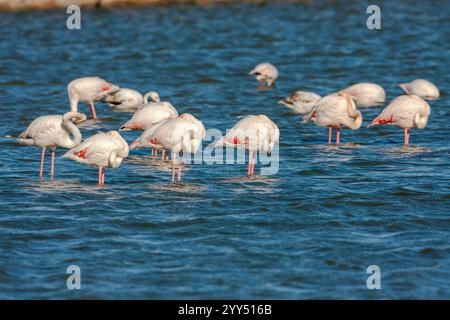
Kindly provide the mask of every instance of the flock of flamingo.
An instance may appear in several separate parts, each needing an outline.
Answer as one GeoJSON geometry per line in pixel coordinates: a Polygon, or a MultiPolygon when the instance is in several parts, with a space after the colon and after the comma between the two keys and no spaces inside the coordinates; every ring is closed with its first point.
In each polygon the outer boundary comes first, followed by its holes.
{"type": "MultiPolygon", "coordinates": [[[[69,149],[62,157],[98,168],[98,183],[102,186],[105,182],[105,167],[118,168],[131,150],[138,148],[152,148],[152,156],[158,156],[158,150],[162,151],[161,160],[167,161],[170,153],[172,164],[172,181],[181,180],[182,162],[183,153],[196,153],[199,149],[206,132],[202,122],[189,113],[179,114],[171,103],[160,100],[158,93],[151,91],[144,95],[133,89],[121,88],[98,77],[83,77],[71,81],[67,87],[71,110],[63,115],[46,115],[36,118],[17,139],[18,143],[42,148],[39,176],[43,176],[44,161],[46,148],[51,148],[51,180],[54,176],[55,148],[60,147],[69,149]],[[143,134],[129,145],[117,130],[94,135],[83,141],[78,125],[89,122],[84,114],[78,112],[78,102],[88,102],[92,120],[97,119],[94,101],[105,102],[118,110],[135,112],[130,120],[121,126],[119,131],[142,130],[143,134]]],[[[340,129],[345,127],[355,130],[360,128],[362,121],[362,114],[356,107],[362,108],[383,105],[385,101],[385,90],[375,83],[359,83],[323,97],[313,92],[297,91],[279,102],[297,113],[304,114],[303,122],[312,122],[319,126],[328,128],[328,143],[332,144],[333,129],[336,129],[335,143],[340,144],[340,129]]],[[[368,127],[386,124],[394,125],[404,129],[404,144],[408,145],[411,128],[425,129],[430,113],[430,105],[424,100],[433,100],[439,98],[439,90],[435,85],[425,79],[419,79],[398,85],[407,93],[392,100],[387,106],[371,123],[368,127]]],[[[257,151],[270,153],[279,140],[280,132],[276,124],[265,115],[251,115],[243,118],[234,125],[223,138],[216,143],[215,147],[237,147],[249,152],[247,175],[253,175],[257,151]]],[[[260,84],[259,89],[271,89],[278,77],[278,70],[271,63],[261,63],[250,72],[260,84]]]]}

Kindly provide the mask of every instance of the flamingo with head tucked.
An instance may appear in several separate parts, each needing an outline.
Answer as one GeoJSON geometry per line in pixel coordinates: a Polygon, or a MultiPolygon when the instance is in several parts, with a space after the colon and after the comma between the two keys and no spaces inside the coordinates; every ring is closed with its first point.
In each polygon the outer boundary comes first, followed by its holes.
{"type": "Polygon", "coordinates": [[[108,103],[109,106],[117,110],[122,111],[135,111],[145,102],[141,93],[135,90],[126,88],[122,88],[117,91],[107,95],[103,99],[104,102],[108,103]]]}
{"type": "Polygon", "coordinates": [[[179,115],[177,111],[169,102],[160,102],[159,95],[155,92],[148,92],[144,97],[144,102],[145,104],[141,106],[125,124],[120,127],[119,131],[140,130],[144,130],[150,127],[156,123],[165,120],[175,118],[179,115]],[[147,103],[148,96],[152,98],[153,102],[147,103]]]}
{"type": "Polygon", "coordinates": [[[105,182],[105,168],[109,167],[114,168],[118,168],[122,163],[124,158],[128,157],[129,150],[127,142],[125,141],[117,131],[108,131],[110,132],[97,134],[89,138],[76,147],[66,152],[62,157],[81,163],[98,168],[98,184],[102,186],[105,182]]]}
{"type": "Polygon", "coordinates": [[[270,154],[278,141],[279,141],[280,132],[276,124],[265,115],[250,115],[237,122],[228,132],[225,137],[221,138],[215,145],[215,148],[224,146],[227,147],[239,148],[249,152],[248,176],[254,175],[255,160],[256,153],[261,151],[270,154]]]}
{"type": "Polygon", "coordinates": [[[288,97],[282,100],[278,101],[278,103],[282,104],[291,109],[293,112],[302,114],[307,113],[311,111],[315,104],[321,97],[321,96],[313,92],[303,91],[296,91],[288,97]]]}
{"type": "Polygon", "coordinates": [[[347,127],[353,130],[359,129],[362,123],[362,115],[360,111],[356,109],[356,105],[347,92],[339,92],[327,96],[320,99],[310,113],[304,116],[303,123],[312,122],[319,126],[325,127],[329,127],[328,138],[328,143],[332,144],[332,130],[333,128],[337,129],[336,138],[336,144],[340,144],[340,129],[343,127],[347,127]]]}
{"type": "Polygon", "coordinates": [[[411,95],[415,95],[420,97],[426,100],[433,100],[438,99],[440,95],[439,90],[436,85],[427,80],[423,79],[417,79],[409,83],[402,83],[399,85],[407,94],[411,95]]]}
{"type": "Polygon", "coordinates": [[[394,125],[404,129],[404,144],[408,146],[411,127],[412,128],[424,129],[426,125],[431,111],[430,105],[421,98],[415,95],[403,95],[396,98],[382,111],[380,115],[376,117],[368,127],[384,124],[394,125]]]}
{"type": "Polygon", "coordinates": [[[183,155],[185,152],[194,154],[199,150],[202,141],[205,136],[206,132],[202,122],[197,119],[193,116],[189,114],[183,114],[176,118],[163,121],[160,125],[151,132],[132,144],[131,149],[144,145],[157,149],[161,149],[170,152],[172,156],[172,182],[175,181],[176,161],[177,154],[179,155],[177,180],[181,181],[182,161],[183,155]],[[141,141],[145,138],[145,142],[141,141]]]}
{"type": "Polygon", "coordinates": [[[50,175],[53,180],[54,174],[54,167],[55,151],[56,147],[71,148],[78,146],[81,142],[81,133],[74,123],[78,123],[86,120],[86,115],[76,112],[68,112],[62,116],[60,115],[49,115],[39,117],[32,121],[25,131],[20,134],[17,140],[18,143],[26,145],[34,145],[42,148],[39,177],[43,177],[43,170],[46,147],[51,147],[51,171],[50,175]]]}
{"type": "Polygon", "coordinates": [[[385,100],[385,93],[384,89],[380,86],[374,83],[359,83],[350,86],[340,91],[343,92],[347,92],[350,96],[356,103],[357,107],[369,107],[376,106],[384,104],[385,100]]]}
{"type": "Polygon", "coordinates": [[[268,88],[272,88],[276,79],[278,78],[278,71],[275,66],[269,63],[265,62],[266,63],[261,63],[259,64],[253,69],[248,74],[255,75],[256,79],[260,84],[263,87],[268,88]]]}
{"type": "Polygon", "coordinates": [[[90,111],[93,119],[97,119],[96,110],[95,111],[94,101],[101,101],[109,94],[115,91],[119,91],[119,87],[110,83],[105,80],[98,77],[84,77],[73,80],[69,83],[67,87],[70,104],[72,111],[78,111],[78,102],[85,102],[89,103],[90,111]]]}

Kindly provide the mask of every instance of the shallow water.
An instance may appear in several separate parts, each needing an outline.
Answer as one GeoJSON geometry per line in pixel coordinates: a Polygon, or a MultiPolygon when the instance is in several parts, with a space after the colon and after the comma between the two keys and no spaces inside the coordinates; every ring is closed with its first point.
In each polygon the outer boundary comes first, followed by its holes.
{"type": "MultiPolygon", "coordinates": [[[[257,299],[350,298],[450,298],[450,282],[449,97],[449,7],[445,1],[419,2],[382,1],[382,31],[365,29],[366,7],[357,1],[341,3],[198,6],[178,6],[82,11],[82,31],[65,30],[65,11],[0,14],[0,146],[1,205],[0,212],[0,298],[253,298],[257,299]],[[13,140],[37,116],[68,111],[65,85],[75,77],[97,74],[119,85],[144,91],[156,90],[182,113],[189,112],[201,119],[207,128],[228,129],[244,114],[267,114],[281,129],[279,173],[261,177],[258,164],[255,178],[246,178],[246,165],[187,165],[182,183],[169,184],[170,169],[149,156],[149,150],[134,151],[119,169],[106,170],[106,187],[96,186],[97,170],[57,157],[55,182],[37,179],[40,150],[19,146],[13,140]],[[430,103],[433,111],[426,130],[412,130],[411,147],[403,148],[403,131],[395,127],[365,128],[382,108],[362,109],[365,121],[360,131],[342,130],[342,147],[326,147],[327,130],[300,124],[301,118],[275,102],[297,89],[312,90],[323,95],[359,81],[375,81],[385,88],[389,100],[402,93],[398,83],[426,77],[439,85],[443,97],[430,103]],[[256,92],[257,83],[247,73],[255,64],[268,60],[277,66],[281,75],[273,90],[256,92]],[[82,291],[66,289],[66,268],[74,263],[82,270],[82,291]],[[366,289],[366,268],[373,263],[381,267],[382,290],[366,289]]],[[[82,128],[83,137],[119,127],[131,114],[115,111],[98,103],[99,124],[82,128]]],[[[139,133],[127,131],[124,136],[130,143],[139,133]]]]}

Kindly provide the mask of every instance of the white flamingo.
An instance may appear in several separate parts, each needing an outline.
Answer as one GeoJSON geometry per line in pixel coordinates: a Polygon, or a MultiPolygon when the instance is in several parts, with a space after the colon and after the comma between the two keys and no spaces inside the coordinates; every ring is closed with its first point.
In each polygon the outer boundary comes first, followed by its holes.
{"type": "Polygon", "coordinates": [[[376,117],[368,127],[384,124],[394,125],[404,129],[404,144],[408,146],[411,127],[412,128],[424,129],[426,125],[431,111],[430,105],[421,98],[415,95],[403,95],[396,98],[382,111],[380,115],[376,117]]]}
{"type": "Polygon", "coordinates": [[[417,79],[409,83],[402,83],[399,85],[407,94],[411,95],[415,95],[427,100],[433,100],[438,99],[440,95],[439,90],[436,85],[427,80],[423,79],[417,79]]]}
{"type": "Polygon", "coordinates": [[[123,111],[135,111],[144,103],[144,99],[141,93],[135,90],[126,88],[121,88],[121,89],[106,96],[103,100],[105,102],[111,107],[115,108],[116,110],[123,111]]]}
{"type": "Polygon", "coordinates": [[[34,145],[42,148],[39,177],[43,177],[43,170],[46,147],[51,147],[51,177],[53,180],[54,174],[54,165],[55,151],[56,147],[69,148],[69,149],[78,146],[81,142],[81,134],[79,130],[73,122],[78,123],[86,120],[86,115],[76,112],[68,112],[62,116],[60,115],[48,115],[39,117],[32,121],[25,131],[20,134],[17,140],[18,143],[26,145],[34,145]]]}
{"type": "Polygon", "coordinates": [[[250,115],[237,122],[228,132],[226,136],[222,138],[215,144],[215,148],[223,146],[230,147],[236,147],[249,152],[249,160],[247,173],[249,176],[254,175],[255,159],[255,152],[262,151],[270,154],[276,144],[279,140],[280,132],[276,124],[264,115],[250,115]]]}
{"type": "Polygon", "coordinates": [[[159,95],[155,92],[148,92],[144,97],[144,102],[145,104],[141,106],[125,124],[120,127],[119,131],[140,130],[144,130],[150,127],[156,123],[165,120],[175,118],[179,115],[177,111],[169,102],[160,102],[159,95]],[[152,98],[153,102],[147,103],[148,96],[152,98]]]}
{"type": "MultiPolygon", "coordinates": [[[[178,169],[177,180],[181,181],[182,159],[184,152],[195,154],[199,150],[202,141],[205,136],[206,132],[202,122],[197,119],[193,116],[189,114],[184,114],[176,118],[164,121],[150,134],[146,135],[146,146],[167,151],[171,153],[172,157],[172,181],[175,181],[176,156],[179,154],[178,169]]],[[[132,144],[132,149],[138,146],[138,142],[132,144]]]]}
{"type": "Polygon", "coordinates": [[[250,71],[249,74],[254,75],[256,76],[256,80],[264,87],[271,88],[278,77],[278,72],[275,66],[269,63],[265,62],[265,63],[258,64],[255,68],[250,71]]]}
{"type": "Polygon", "coordinates": [[[313,92],[303,91],[297,91],[284,99],[277,102],[291,109],[295,113],[303,114],[311,111],[315,104],[321,97],[321,96],[313,92]]]}
{"type": "Polygon", "coordinates": [[[70,104],[72,111],[78,111],[78,102],[85,102],[89,103],[91,115],[93,119],[97,119],[96,110],[95,111],[94,101],[100,101],[104,99],[107,95],[115,91],[119,91],[119,87],[110,83],[105,80],[98,77],[84,77],[73,80],[69,83],[67,87],[70,104]]]}
{"type": "Polygon", "coordinates": [[[340,131],[341,127],[347,127],[353,130],[359,129],[362,123],[362,115],[360,111],[356,109],[356,106],[354,102],[346,92],[342,92],[329,95],[320,99],[310,113],[304,116],[303,122],[312,122],[319,126],[325,127],[329,127],[328,138],[328,143],[332,144],[332,129],[337,128],[336,139],[336,144],[340,144],[340,131]]]}
{"type": "Polygon", "coordinates": [[[373,83],[359,83],[350,86],[340,91],[347,92],[350,96],[356,103],[357,107],[367,107],[376,106],[384,104],[385,100],[385,91],[382,87],[377,84],[373,83]]]}
{"type": "Polygon", "coordinates": [[[128,144],[117,131],[110,131],[106,133],[99,133],[85,140],[78,146],[66,152],[62,157],[81,163],[98,168],[98,181],[99,185],[103,185],[105,182],[105,168],[109,167],[114,168],[118,168],[122,163],[123,159],[127,157],[129,152],[128,144]]]}

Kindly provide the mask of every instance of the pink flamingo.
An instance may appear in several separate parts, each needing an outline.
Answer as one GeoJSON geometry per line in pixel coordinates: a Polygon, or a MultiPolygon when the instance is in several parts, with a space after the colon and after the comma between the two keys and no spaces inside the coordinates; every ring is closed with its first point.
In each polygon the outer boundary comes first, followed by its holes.
{"type": "Polygon", "coordinates": [[[54,176],[54,167],[55,151],[56,147],[71,148],[78,146],[81,142],[81,133],[74,123],[78,123],[86,120],[86,115],[76,112],[68,112],[62,116],[60,115],[49,115],[39,117],[32,121],[25,131],[20,134],[17,140],[18,143],[26,145],[34,145],[42,148],[39,177],[43,177],[43,168],[46,148],[51,146],[51,180],[54,176]]]}
{"type": "Polygon", "coordinates": [[[73,80],[69,83],[67,87],[70,104],[72,111],[78,111],[78,102],[85,102],[89,103],[90,111],[91,115],[93,119],[97,119],[96,110],[95,111],[94,101],[101,101],[109,94],[115,91],[119,91],[119,87],[108,82],[98,77],[84,77],[73,80]]]}
{"type": "Polygon", "coordinates": [[[431,111],[430,105],[421,98],[415,95],[403,95],[396,98],[382,111],[380,115],[376,117],[368,127],[371,127],[376,125],[387,124],[394,125],[404,129],[404,144],[408,146],[411,127],[412,128],[424,129],[426,125],[431,111]]]}
{"type": "Polygon", "coordinates": [[[385,93],[384,89],[380,86],[374,83],[360,83],[349,86],[345,89],[341,90],[341,92],[347,92],[350,96],[356,103],[357,107],[367,107],[376,106],[384,104],[385,100],[385,93]]]}
{"type": "Polygon", "coordinates": [[[423,79],[417,79],[409,83],[402,83],[399,85],[407,94],[411,95],[415,95],[427,100],[433,100],[438,99],[440,95],[439,90],[434,84],[427,80],[423,79]]]}
{"type": "Polygon", "coordinates": [[[119,111],[136,111],[144,103],[144,99],[141,93],[135,90],[126,88],[120,88],[119,90],[108,95],[103,98],[103,101],[107,103],[111,107],[119,111]]]}
{"type": "Polygon", "coordinates": [[[261,63],[259,64],[253,69],[248,73],[256,76],[256,80],[259,82],[262,87],[268,88],[272,88],[276,79],[278,78],[278,71],[275,66],[269,63],[265,62],[266,63],[261,63]]]}
{"type": "MultiPolygon", "coordinates": [[[[146,135],[146,145],[156,149],[161,149],[170,152],[172,155],[172,182],[175,181],[176,155],[179,154],[177,181],[181,181],[182,159],[184,152],[195,154],[199,150],[202,141],[205,136],[206,132],[202,122],[197,119],[193,116],[189,114],[183,114],[176,118],[163,121],[151,134],[146,135]]],[[[134,147],[132,143],[132,148],[136,147],[138,144],[135,140],[134,147]]]]}
{"type": "Polygon", "coordinates": [[[321,97],[321,96],[313,92],[303,91],[297,91],[284,99],[277,102],[282,104],[291,109],[294,113],[298,113],[302,114],[310,112],[314,106],[321,97]]]}
{"type": "Polygon", "coordinates": [[[110,131],[106,133],[99,133],[89,138],[76,147],[66,152],[62,157],[81,163],[98,168],[98,185],[104,185],[105,181],[105,168],[109,167],[114,168],[118,168],[122,163],[123,159],[127,157],[129,152],[128,144],[117,131],[110,131]]]}
{"type": "Polygon", "coordinates": [[[246,151],[249,151],[249,160],[247,172],[248,176],[254,175],[255,159],[256,152],[261,151],[268,153],[271,153],[275,145],[279,140],[280,132],[276,124],[264,115],[251,115],[242,119],[235,124],[224,137],[215,144],[215,148],[223,146],[228,147],[237,147],[246,151]]]}
{"type": "Polygon", "coordinates": [[[337,128],[336,139],[336,144],[340,144],[340,131],[341,127],[347,127],[353,130],[359,129],[362,123],[362,116],[361,112],[357,110],[354,102],[346,92],[341,92],[332,94],[320,99],[312,111],[303,118],[303,123],[312,122],[319,126],[328,127],[328,143],[332,144],[332,129],[337,128]]]}

